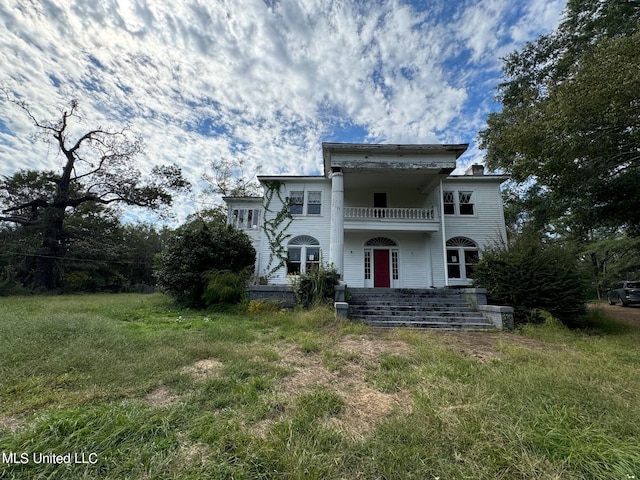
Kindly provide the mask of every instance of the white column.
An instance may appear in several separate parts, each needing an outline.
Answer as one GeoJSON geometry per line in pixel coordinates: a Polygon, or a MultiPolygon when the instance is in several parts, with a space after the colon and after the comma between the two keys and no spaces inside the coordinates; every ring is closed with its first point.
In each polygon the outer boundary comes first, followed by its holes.
{"type": "Polygon", "coordinates": [[[330,239],[330,261],[341,276],[343,274],[344,238],[344,214],[343,210],[344,202],[344,181],[342,172],[331,172],[332,185],[331,208],[330,239]]]}
{"type": "Polygon", "coordinates": [[[425,234],[425,253],[427,261],[427,266],[426,264],[427,269],[426,288],[430,288],[434,285],[433,280],[433,262],[431,241],[432,241],[430,234],[425,234]]]}
{"type": "Polygon", "coordinates": [[[440,180],[440,201],[441,229],[442,241],[444,269],[445,286],[449,286],[448,268],[447,255],[446,240],[445,219],[444,204],[443,199],[444,201],[443,183],[441,178],[440,180]]]}

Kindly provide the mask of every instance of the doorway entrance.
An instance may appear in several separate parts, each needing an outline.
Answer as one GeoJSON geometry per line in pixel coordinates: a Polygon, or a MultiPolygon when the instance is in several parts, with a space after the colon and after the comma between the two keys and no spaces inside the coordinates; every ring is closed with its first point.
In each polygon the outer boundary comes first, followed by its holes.
{"type": "Polygon", "coordinates": [[[374,288],[390,288],[391,284],[390,271],[390,250],[386,249],[373,249],[374,257],[374,288]]]}
{"type": "Polygon", "coordinates": [[[394,288],[399,287],[399,252],[396,242],[385,237],[376,237],[365,242],[364,255],[364,271],[365,287],[382,288],[394,288]]]}

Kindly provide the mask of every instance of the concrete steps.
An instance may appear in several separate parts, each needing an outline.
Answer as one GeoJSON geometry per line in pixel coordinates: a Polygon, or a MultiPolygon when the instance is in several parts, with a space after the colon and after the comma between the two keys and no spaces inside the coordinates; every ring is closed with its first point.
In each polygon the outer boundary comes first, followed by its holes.
{"type": "Polygon", "coordinates": [[[349,304],[349,317],[375,327],[437,328],[442,329],[489,330],[496,328],[471,303],[462,290],[450,289],[371,289],[349,288],[350,295],[349,304]]]}

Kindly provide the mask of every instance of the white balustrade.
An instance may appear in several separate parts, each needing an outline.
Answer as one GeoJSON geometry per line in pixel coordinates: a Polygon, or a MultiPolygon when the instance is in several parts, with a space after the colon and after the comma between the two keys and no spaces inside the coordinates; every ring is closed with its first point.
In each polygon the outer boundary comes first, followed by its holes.
{"type": "Polygon", "coordinates": [[[410,221],[432,221],[436,220],[435,211],[434,207],[424,208],[390,208],[368,207],[344,207],[344,218],[354,220],[387,220],[410,221]]]}

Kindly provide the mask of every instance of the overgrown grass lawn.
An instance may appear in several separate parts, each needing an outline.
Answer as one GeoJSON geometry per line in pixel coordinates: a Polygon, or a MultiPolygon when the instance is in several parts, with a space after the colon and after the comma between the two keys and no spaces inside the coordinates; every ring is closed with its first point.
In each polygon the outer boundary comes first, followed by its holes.
{"type": "Polygon", "coordinates": [[[511,332],[378,331],[359,324],[335,321],[330,310],[253,315],[180,310],[162,295],[96,295],[0,298],[0,479],[166,479],[467,479],[640,479],[640,329],[616,324],[596,311],[591,318],[593,329],[571,332],[553,321],[511,332]]]}

